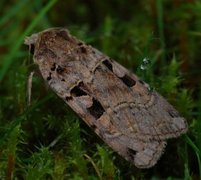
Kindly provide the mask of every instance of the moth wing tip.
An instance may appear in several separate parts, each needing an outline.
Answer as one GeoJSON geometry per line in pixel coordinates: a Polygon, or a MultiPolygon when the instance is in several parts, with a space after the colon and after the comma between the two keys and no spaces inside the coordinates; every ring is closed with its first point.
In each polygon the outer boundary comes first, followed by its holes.
{"type": "Polygon", "coordinates": [[[178,134],[176,134],[176,137],[181,136],[179,135],[185,134],[188,130],[188,125],[186,119],[182,117],[180,117],[176,118],[176,120],[174,121],[174,125],[176,125],[178,127],[179,131],[177,129],[178,134]]]}
{"type": "Polygon", "coordinates": [[[159,141],[154,143],[159,145],[155,146],[154,144],[153,146],[151,142],[150,145],[147,145],[149,146],[143,149],[145,150],[137,152],[134,159],[134,163],[137,168],[146,169],[150,168],[156,165],[161,156],[164,152],[164,150],[166,146],[166,141],[159,141]]]}

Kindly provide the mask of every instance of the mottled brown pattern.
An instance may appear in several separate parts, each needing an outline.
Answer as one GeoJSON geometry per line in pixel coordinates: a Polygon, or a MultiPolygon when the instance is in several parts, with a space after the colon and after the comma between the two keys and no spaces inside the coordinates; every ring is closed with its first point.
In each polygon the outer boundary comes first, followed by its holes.
{"type": "Polygon", "coordinates": [[[179,116],[178,112],[162,97],[156,91],[150,91],[149,85],[143,82],[135,75],[130,72],[122,66],[105,55],[96,49],[90,46],[70,35],[67,30],[60,28],[52,28],[31,36],[25,40],[25,44],[31,46],[35,46],[34,57],[34,61],[39,67],[42,75],[56,94],[66,102],[105,142],[126,159],[130,161],[140,168],[149,168],[156,164],[162,153],[166,144],[166,139],[176,137],[186,132],[187,128],[186,120],[179,116]]]}

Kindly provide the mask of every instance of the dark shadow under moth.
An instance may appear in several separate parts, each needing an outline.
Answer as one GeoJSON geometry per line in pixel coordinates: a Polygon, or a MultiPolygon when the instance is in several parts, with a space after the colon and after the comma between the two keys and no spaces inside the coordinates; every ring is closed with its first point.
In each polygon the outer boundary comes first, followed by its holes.
{"type": "Polygon", "coordinates": [[[34,54],[33,58],[35,63],[39,66],[40,71],[43,77],[58,96],[64,100],[96,133],[100,137],[115,151],[139,168],[149,168],[156,164],[164,150],[167,139],[177,137],[187,131],[187,124],[185,119],[160,95],[155,91],[151,91],[146,83],[140,80],[136,75],[131,73],[125,68],[104,54],[74,37],[66,30],[62,28],[52,28],[32,35],[25,39],[25,44],[30,46],[34,54]]]}

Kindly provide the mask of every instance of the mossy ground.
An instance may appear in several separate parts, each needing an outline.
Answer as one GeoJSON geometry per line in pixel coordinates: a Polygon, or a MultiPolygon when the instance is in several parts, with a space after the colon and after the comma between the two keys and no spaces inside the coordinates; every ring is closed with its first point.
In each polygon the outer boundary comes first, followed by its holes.
{"type": "Polygon", "coordinates": [[[201,0],[195,0],[154,0],[125,0],[103,0],[99,1],[87,0],[69,0],[63,1],[55,0],[45,1],[12,0],[8,1],[0,0],[0,7],[0,108],[0,179],[25,179],[29,180],[44,179],[53,179],[57,180],[68,179],[78,180],[83,179],[165,179],[171,180],[176,179],[199,179],[201,172],[201,72],[201,0]],[[23,44],[24,37],[33,33],[55,26],[66,27],[76,36],[104,52],[137,74],[165,97],[187,119],[189,126],[188,133],[179,138],[170,140],[164,154],[156,166],[150,169],[142,170],[136,168],[115,153],[86,126],[71,109],[50,90],[39,75],[35,75],[33,79],[32,98],[31,106],[27,107],[27,80],[31,71],[38,72],[27,49],[23,44]],[[149,58],[150,62],[143,71],[143,58],[149,58]]]}

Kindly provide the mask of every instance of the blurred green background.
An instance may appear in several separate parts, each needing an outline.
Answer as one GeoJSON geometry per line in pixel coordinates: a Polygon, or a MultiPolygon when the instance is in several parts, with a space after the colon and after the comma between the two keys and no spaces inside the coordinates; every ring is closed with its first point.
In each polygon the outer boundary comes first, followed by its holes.
{"type": "Polygon", "coordinates": [[[85,179],[93,180],[98,179],[166,179],[170,180],[177,179],[200,179],[201,169],[201,83],[201,0],[195,0],[91,0],[51,0],[47,1],[36,0],[32,1],[24,0],[0,0],[0,179],[26,179],[30,180],[43,179],[53,179],[57,180],[68,179],[80,180],[85,179]],[[187,119],[189,126],[188,133],[179,138],[169,140],[166,150],[157,165],[150,169],[140,170],[116,154],[82,122],[74,112],[51,91],[41,78],[37,69],[33,63],[32,58],[23,42],[25,37],[50,27],[59,27],[68,28],[71,33],[102,51],[138,75],[158,91],[187,119]],[[31,106],[27,106],[27,82],[29,74],[33,71],[37,74],[33,77],[32,100],[31,106]],[[149,58],[149,64],[142,63],[145,58],[149,58]]]}

